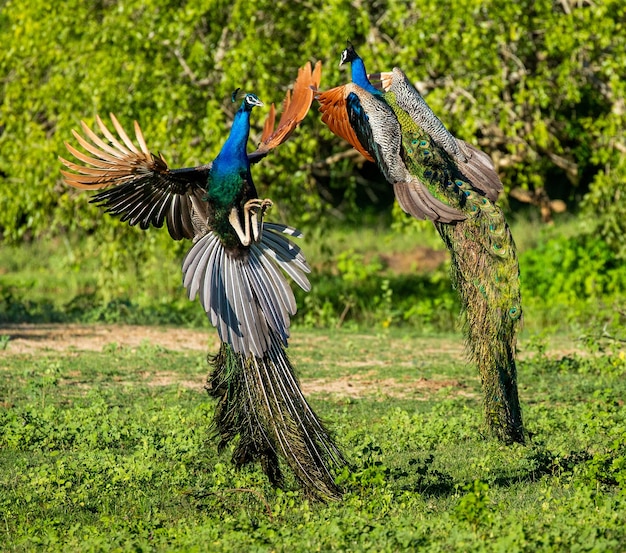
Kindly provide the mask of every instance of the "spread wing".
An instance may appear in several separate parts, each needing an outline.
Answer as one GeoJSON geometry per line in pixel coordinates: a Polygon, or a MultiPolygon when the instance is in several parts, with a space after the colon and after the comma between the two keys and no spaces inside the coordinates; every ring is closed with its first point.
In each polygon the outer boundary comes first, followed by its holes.
{"type": "MultiPolygon", "coordinates": [[[[160,228],[166,222],[171,237],[176,240],[195,237],[194,220],[206,219],[207,203],[203,200],[211,164],[188,168],[170,169],[162,155],[157,156],[150,152],[138,123],[134,123],[136,144],[132,140],[112,113],[111,120],[117,136],[96,116],[96,122],[102,137],[81,121],[84,137],[73,130],[73,135],[87,154],[66,143],[67,149],[80,163],[58,158],[71,171],[61,170],[66,184],[77,188],[96,190],[108,188],[92,197],[91,201],[104,208],[109,213],[132,225],[138,225],[143,229],[153,226],[160,228]]],[[[247,156],[252,164],[265,157],[269,151],[286,141],[308,112],[321,78],[321,61],[312,70],[310,62],[300,69],[292,92],[288,92],[283,103],[283,112],[275,130],[275,109],[273,103],[265,124],[261,142],[257,150],[247,156]]]]}
{"type": "Polygon", "coordinates": [[[61,170],[65,183],[76,188],[95,190],[108,188],[92,197],[91,201],[105,208],[107,212],[132,225],[138,225],[143,229],[153,226],[159,228],[166,222],[169,233],[176,240],[195,237],[192,219],[194,205],[200,210],[210,165],[171,170],[162,155],[157,156],[149,151],[138,123],[133,123],[137,146],[130,138],[114,115],[109,114],[117,136],[110,131],[100,117],[96,116],[96,122],[101,134],[106,141],[81,121],[84,137],[72,130],[74,137],[87,154],[66,143],[66,148],[81,164],[59,157],[60,161],[71,171],[61,170]]]}

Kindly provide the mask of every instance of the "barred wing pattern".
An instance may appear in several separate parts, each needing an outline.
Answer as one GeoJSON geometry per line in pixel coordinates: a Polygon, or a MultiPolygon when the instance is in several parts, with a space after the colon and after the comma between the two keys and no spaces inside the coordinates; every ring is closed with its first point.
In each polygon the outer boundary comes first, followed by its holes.
{"type": "Polygon", "coordinates": [[[407,113],[415,123],[429,135],[435,143],[443,149],[457,165],[460,172],[476,188],[483,192],[494,203],[503,189],[503,185],[496,171],[490,156],[465,141],[457,139],[444,125],[435,114],[401,69],[396,67],[390,72],[383,72],[370,75],[376,87],[385,92],[392,92],[399,107],[407,113]]]}
{"type": "Polygon", "coordinates": [[[447,222],[462,220],[466,215],[440,201],[430,193],[426,184],[408,171],[401,154],[401,126],[391,108],[381,99],[353,83],[349,83],[317,94],[322,120],[333,133],[347,141],[368,160],[375,161],[388,182],[392,184],[396,198],[402,209],[416,218],[447,222]]]}
{"type": "Polygon", "coordinates": [[[114,115],[110,113],[110,117],[118,137],[109,130],[100,117],[96,115],[96,123],[102,135],[107,139],[108,144],[81,120],[81,125],[86,138],[72,130],[77,142],[91,155],[86,155],[67,143],[66,147],[73,156],[85,165],[80,165],[60,157],[60,161],[73,172],[61,171],[67,184],[76,188],[96,190],[111,187],[91,198],[91,202],[105,208],[107,213],[116,216],[133,226],[139,224],[140,228],[146,229],[150,226],[161,228],[165,221],[172,239],[194,238],[192,215],[194,204],[198,205],[202,198],[210,164],[194,168],[170,170],[162,154],[158,157],[150,152],[138,123],[134,123],[135,135],[139,148],[135,145],[114,115]]]}

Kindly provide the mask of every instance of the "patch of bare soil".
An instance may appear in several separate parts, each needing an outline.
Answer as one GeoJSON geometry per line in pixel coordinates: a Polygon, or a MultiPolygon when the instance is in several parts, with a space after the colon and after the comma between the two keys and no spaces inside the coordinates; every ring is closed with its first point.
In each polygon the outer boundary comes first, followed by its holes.
{"type": "Polygon", "coordinates": [[[397,274],[401,274],[414,273],[418,271],[423,272],[430,272],[436,269],[446,260],[448,253],[444,250],[435,250],[425,247],[419,246],[408,252],[395,252],[379,255],[382,261],[387,269],[397,274]]]}
{"type": "Polygon", "coordinates": [[[406,379],[376,378],[375,373],[367,373],[328,379],[308,379],[301,382],[302,388],[305,395],[313,393],[325,393],[340,397],[359,398],[376,395],[382,398],[386,397],[403,398],[417,400],[426,400],[434,393],[445,388],[449,388],[450,395],[470,397],[475,397],[473,393],[468,390],[466,385],[456,379],[428,379],[424,378],[412,379],[406,379]]]}
{"type": "MultiPolygon", "coordinates": [[[[172,351],[196,351],[204,353],[217,350],[219,343],[217,335],[212,329],[200,330],[125,325],[33,324],[0,325],[0,336],[7,335],[11,338],[5,351],[0,350],[0,356],[50,351],[62,352],[101,351],[107,346],[114,344],[120,347],[134,348],[149,345],[159,346],[172,351]]],[[[445,388],[449,388],[449,394],[469,396],[473,395],[464,384],[456,380],[430,378],[404,379],[380,378],[373,368],[389,364],[389,360],[377,359],[369,351],[359,360],[336,361],[334,365],[351,366],[358,365],[363,371],[351,376],[300,380],[305,394],[322,393],[343,397],[357,398],[370,396],[395,397],[421,400],[445,388]]],[[[159,372],[147,371],[141,375],[148,385],[157,387],[174,384],[201,391],[205,383],[203,378],[193,382],[182,375],[167,371],[159,372]]],[[[451,352],[462,357],[462,346],[449,342],[435,345],[426,341],[422,346],[439,353],[448,345],[451,352]]],[[[323,337],[313,337],[319,340],[328,340],[323,337]]]]}
{"type": "Polygon", "coordinates": [[[176,351],[204,351],[217,348],[218,340],[215,332],[207,330],[198,330],[179,328],[163,328],[147,326],[115,325],[43,324],[0,325],[0,335],[8,335],[10,340],[6,351],[11,354],[50,350],[57,351],[76,350],[81,351],[101,351],[106,345],[115,344],[121,347],[137,347],[148,344],[176,351]]]}

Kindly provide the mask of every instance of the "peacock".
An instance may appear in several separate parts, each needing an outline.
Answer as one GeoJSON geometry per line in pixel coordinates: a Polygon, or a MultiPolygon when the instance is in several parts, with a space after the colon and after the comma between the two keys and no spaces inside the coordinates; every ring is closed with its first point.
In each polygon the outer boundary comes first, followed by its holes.
{"type": "Polygon", "coordinates": [[[399,204],[405,212],[418,219],[431,220],[451,255],[451,281],[459,296],[463,312],[466,352],[479,369],[483,391],[486,422],[491,432],[505,442],[524,442],[525,436],[517,388],[517,373],[515,359],[516,339],[522,316],[518,263],[514,241],[502,211],[495,203],[503,187],[489,156],[472,145],[453,136],[446,128],[400,69],[368,76],[363,61],[349,43],[342,53],[340,66],[350,62],[352,82],[317,94],[323,121],[332,132],[345,139],[369,160],[375,162],[387,181],[392,185],[399,204]]]}
{"type": "Polygon", "coordinates": [[[172,240],[191,239],[193,243],[182,263],[183,283],[191,300],[198,298],[212,325],[216,327],[221,343],[218,353],[209,357],[210,369],[206,389],[217,402],[213,423],[221,450],[236,441],[232,459],[237,468],[257,460],[272,484],[281,487],[285,484],[280,458],[286,462],[308,495],[321,499],[340,498],[341,491],[334,481],[332,470],[346,464],[339,447],[304,397],[287,354],[290,318],[296,311],[296,301],[285,274],[307,292],[311,287],[306,275],[310,270],[302,251],[291,239],[303,236],[295,228],[263,220],[272,200],[259,198],[249,168],[286,140],[307,113],[313,99],[313,89],[320,84],[321,62],[312,69],[309,63],[300,70],[291,94],[287,92],[282,115],[275,130],[275,108],[272,103],[258,149],[247,154],[251,111],[263,104],[254,93],[233,92],[233,101],[241,101],[228,136],[216,158],[210,164],[171,170],[162,155],[151,154],[138,123],[134,123],[135,145],[114,115],[110,115],[117,136],[96,116],[100,136],[81,121],[85,137],[73,130],[74,136],[87,154],[66,143],[67,149],[80,163],[59,159],[70,171],[61,171],[67,184],[82,189],[103,189],[89,200],[130,225],[144,229],[166,225],[172,240]]]}

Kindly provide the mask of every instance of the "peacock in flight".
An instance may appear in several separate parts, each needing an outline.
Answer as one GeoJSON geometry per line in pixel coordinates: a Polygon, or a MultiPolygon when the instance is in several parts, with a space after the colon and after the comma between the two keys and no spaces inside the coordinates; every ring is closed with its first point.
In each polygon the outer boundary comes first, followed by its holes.
{"type": "Polygon", "coordinates": [[[321,76],[321,62],[312,69],[310,63],[300,70],[291,95],[288,91],[280,120],[275,130],[275,110],[272,104],[257,151],[247,153],[252,108],[264,105],[255,94],[233,94],[233,101],[241,100],[228,137],[214,161],[198,167],[170,169],[162,156],[150,153],[137,121],[134,125],[137,147],[112,113],[111,118],[117,136],[96,116],[96,121],[104,139],[81,122],[85,138],[73,130],[73,135],[87,154],[66,143],[67,149],[81,164],[59,158],[70,171],[61,171],[68,185],[88,190],[106,188],[90,199],[108,213],[143,229],[166,225],[172,240],[190,239],[194,243],[182,262],[183,283],[191,300],[197,296],[212,325],[216,327],[221,341],[219,352],[209,359],[211,370],[207,384],[208,393],[217,400],[214,425],[221,450],[239,436],[231,459],[239,467],[258,460],[271,483],[281,487],[284,483],[279,457],[285,461],[308,494],[319,499],[339,498],[340,494],[331,471],[345,464],[344,457],[302,393],[286,352],[291,316],[297,311],[294,296],[285,274],[307,292],[310,288],[306,273],[311,272],[301,251],[289,238],[302,236],[292,227],[263,221],[272,201],[259,198],[250,171],[251,163],[256,163],[272,149],[284,142],[308,112],[321,76]]]}
{"type": "Polygon", "coordinates": [[[484,405],[487,425],[491,432],[505,442],[524,442],[525,436],[518,396],[515,358],[516,338],[521,319],[521,301],[519,281],[519,268],[514,241],[502,211],[495,203],[503,187],[489,156],[468,143],[454,137],[437,117],[400,69],[368,76],[363,61],[349,43],[342,53],[340,65],[351,63],[351,83],[318,93],[322,120],[332,132],[346,140],[366,158],[376,163],[385,178],[393,187],[396,198],[404,211],[416,218],[431,220],[451,254],[451,280],[459,295],[464,315],[464,327],[468,357],[478,366],[484,395],[484,405]]]}

